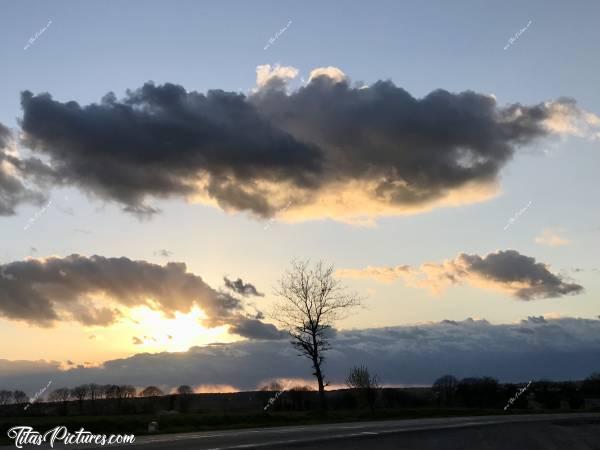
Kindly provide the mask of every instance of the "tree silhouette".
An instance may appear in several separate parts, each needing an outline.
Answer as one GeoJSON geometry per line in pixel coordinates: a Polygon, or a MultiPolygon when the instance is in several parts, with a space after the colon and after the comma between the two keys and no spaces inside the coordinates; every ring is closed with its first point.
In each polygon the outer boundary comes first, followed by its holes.
{"type": "Polygon", "coordinates": [[[374,410],[376,398],[377,398],[377,391],[380,387],[377,375],[371,375],[367,367],[365,366],[355,366],[350,372],[346,380],[346,385],[351,389],[357,390],[362,393],[371,410],[374,410]]]}
{"type": "Polygon", "coordinates": [[[117,385],[112,385],[108,384],[110,385],[104,385],[103,388],[105,398],[109,399],[120,398],[120,387],[117,385]]]}
{"type": "Polygon", "coordinates": [[[176,391],[178,395],[186,395],[193,394],[193,389],[188,385],[182,385],[178,387],[176,391]]]}
{"type": "Polygon", "coordinates": [[[8,390],[0,390],[0,405],[5,405],[10,403],[13,399],[13,392],[8,390]]]}
{"type": "Polygon", "coordinates": [[[61,403],[60,410],[61,415],[67,415],[67,403],[71,394],[70,389],[65,387],[54,390],[49,396],[49,400],[52,401],[61,403]]]}
{"type": "Polygon", "coordinates": [[[258,390],[265,392],[278,392],[283,390],[283,386],[278,382],[277,381],[273,381],[263,386],[258,390]]]}
{"type": "Polygon", "coordinates": [[[93,401],[102,396],[103,392],[103,387],[100,385],[93,383],[88,384],[90,399],[93,401]]]}
{"type": "Polygon", "coordinates": [[[162,390],[159,388],[155,386],[149,386],[142,390],[141,395],[144,397],[155,397],[164,395],[162,390]]]}
{"type": "Polygon", "coordinates": [[[71,392],[68,388],[64,387],[65,388],[60,388],[53,391],[49,396],[49,400],[52,401],[66,403],[68,400],[71,394],[71,392]]]}
{"type": "Polygon", "coordinates": [[[72,398],[77,399],[79,402],[79,406],[81,412],[83,408],[83,402],[88,395],[89,391],[89,385],[85,384],[79,386],[77,386],[71,390],[70,394],[72,398]]]}
{"type": "Polygon", "coordinates": [[[130,385],[122,385],[119,387],[120,397],[124,399],[129,398],[133,398],[136,396],[137,392],[136,388],[134,386],[130,385]]]}
{"type": "Polygon", "coordinates": [[[448,404],[452,403],[455,396],[459,381],[454,376],[450,375],[444,375],[436,380],[433,384],[432,389],[438,396],[439,403],[448,404]]]}
{"type": "Polygon", "coordinates": [[[271,315],[292,339],[291,343],[299,352],[299,356],[304,356],[311,360],[314,371],[313,375],[317,378],[321,410],[326,408],[325,387],[326,383],[323,372],[324,353],[330,348],[328,339],[331,335],[335,321],[345,317],[349,310],[360,305],[361,299],[355,294],[348,294],[334,277],[334,266],[324,267],[321,261],[311,268],[308,262],[293,261],[291,269],[286,272],[279,282],[275,292],[281,300],[275,307],[271,315]]]}
{"type": "Polygon", "coordinates": [[[18,390],[13,391],[13,396],[15,403],[19,404],[28,402],[29,399],[27,395],[24,391],[18,390]]]}

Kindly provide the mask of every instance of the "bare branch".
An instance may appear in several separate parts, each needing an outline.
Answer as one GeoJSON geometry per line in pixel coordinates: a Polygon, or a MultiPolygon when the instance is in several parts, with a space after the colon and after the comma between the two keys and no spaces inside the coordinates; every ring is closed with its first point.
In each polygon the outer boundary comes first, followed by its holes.
{"type": "Polygon", "coordinates": [[[270,315],[290,336],[292,345],[298,350],[300,356],[304,356],[310,359],[318,382],[321,404],[324,408],[324,390],[325,384],[322,369],[324,354],[330,347],[327,337],[328,333],[333,327],[336,321],[345,317],[356,307],[361,305],[362,299],[354,293],[347,293],[345,288],[334,277],[334,266],[325,267],[321,261],[311,267],[308,261],[292,261],[291,269],[287,270],[279,281],[274,291],[280,299],[270,315]]]}

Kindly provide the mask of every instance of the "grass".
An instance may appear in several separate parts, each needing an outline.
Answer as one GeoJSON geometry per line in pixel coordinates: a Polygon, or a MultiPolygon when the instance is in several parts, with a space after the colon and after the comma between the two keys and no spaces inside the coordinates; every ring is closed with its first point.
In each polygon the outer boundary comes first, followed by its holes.
{"type": "Polygon", "coordinates": [[[503,411],[495,409],[491,410],[459,408],[446,409],[434,408],[420,408],[416,409],[379,409],[372,412],[363,410],[333,410],[324,415],[314,411],[298,412],[277,412],[254,414],[206,414],[197,413],[169,415],[144,414],[132,415],[74,416],[0,417],[0,444],[13,444],[7,436],[7,430],[13,426],[26,425],[42,433],[57,426],[67,426],[69,431],[76,431],[82,428],[95,434],[134,434],[138,436],[149,434],[147,430],[149,422],[156,421],[159,425],[159,433],[176,433],[276,426],[304,425],[358,421],[473,416],[502,414],[503,411]]]}

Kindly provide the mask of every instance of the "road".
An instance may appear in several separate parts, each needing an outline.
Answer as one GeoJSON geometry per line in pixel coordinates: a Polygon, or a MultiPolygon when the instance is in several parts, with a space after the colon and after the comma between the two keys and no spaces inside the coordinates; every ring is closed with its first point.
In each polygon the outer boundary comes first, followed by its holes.
{"type": "MultiPolygon", "coordinates": [[[[137,437],[135,443],[126,446],[137,450],[237,449],[260,448],[283,449],[360,449],[374,447],[378,450],[391,449],[445,450],[481,449],[490,450],[510,449],[529,450],[567,449],[574,450],[600,449],[600,414],[579,414],[513,415],[361,422],[221,431],[147,436],[137,437]]],[[[111,446],[111,448],[124,448],[125,446],[111,446]]],[[[92,448],[84,447],[67,446],[71,448],[92,448]]]]}

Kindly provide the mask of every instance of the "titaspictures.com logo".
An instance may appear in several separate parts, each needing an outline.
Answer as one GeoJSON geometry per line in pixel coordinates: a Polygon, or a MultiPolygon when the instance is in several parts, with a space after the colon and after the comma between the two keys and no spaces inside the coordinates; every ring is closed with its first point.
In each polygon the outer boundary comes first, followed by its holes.
{"type": "Polygon", "coordinates": [[[8,437],[15,440],[14,444],[18,449],[23,448],[23,445],[41,445],[48,442],[52,449],[55,443],[61,442],[65,445],[78,445],[87,444],[100,445],[131,444],[135,442],[135,437],[133,434],[129,435],[114,435],[94,434],[81,428],[80,430],[72,433],[68,431],[67,426],[58,426],[42,434],[29,426],[16,426],[8,429],[8,437]]]}

